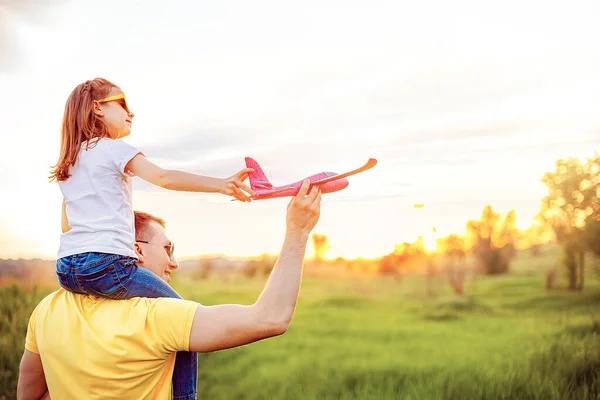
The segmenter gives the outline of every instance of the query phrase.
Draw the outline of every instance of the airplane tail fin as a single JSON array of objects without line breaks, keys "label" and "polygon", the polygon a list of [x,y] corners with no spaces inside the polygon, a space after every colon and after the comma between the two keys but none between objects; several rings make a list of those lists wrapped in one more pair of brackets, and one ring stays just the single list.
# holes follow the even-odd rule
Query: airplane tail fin
[{"label": "airplane tail fin", "polygon": [[249,174],[249,181],[251,189],[255,191],[263,189],[270,189],[274,187],[269,181],[263,171],[259,164],[253,159],[249,157],[245,157],[246,167],[249,168],[253,168],[255,171]]}]

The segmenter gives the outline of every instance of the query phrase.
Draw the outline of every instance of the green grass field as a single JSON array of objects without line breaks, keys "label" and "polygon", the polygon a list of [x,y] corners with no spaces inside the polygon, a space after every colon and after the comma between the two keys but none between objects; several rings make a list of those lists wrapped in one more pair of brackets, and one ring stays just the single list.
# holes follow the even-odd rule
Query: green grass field
[{"label": "green grass field", "polygon": [[[600,277],[589,273],[584,293],[568,293],[562,280],[559,288],[549,292],[544,289],[544,271],[548,260],[522,256],[515,262],[512,275],[497,277],[479,277],[467,281],[465,297],[459,298],[452,294],[443,276],[436,277],[435,296],[425,296],[425,276],[412,276],[399,280],[378,278],[327,280],[305,279],[292,325],[285,335],[236,349],[200,355],[199,380],[199,398],[212,399],[571,399],[600,399]],[[18,362],[22,353],[27,317],[44,292],[24,293],[14,288],[3,288],[0,293],[0,341],[0,397],[12,398],[16,385]],[[196,282],[177,282],[175,286],[184,297],[207,304],[232,303],[250,304],[254,301],[264,285],[263,279],[245,280],[241,279],[224,282],[212,279]]]}]

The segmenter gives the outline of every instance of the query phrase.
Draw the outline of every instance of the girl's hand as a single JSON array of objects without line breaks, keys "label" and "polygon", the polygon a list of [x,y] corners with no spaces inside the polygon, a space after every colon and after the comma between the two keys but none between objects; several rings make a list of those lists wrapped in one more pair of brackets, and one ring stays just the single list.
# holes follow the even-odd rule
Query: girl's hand
[{"label": "girl's hand", "polygon": [[235,197],[238,200],[246,202],[251,202],[251,198],[244,193],[244,191],[250,195],[250,196],[254,196],[256,193],[249,187],[242,182],[248,178],[249,173],[254,172],[254,169],[250,168],[245,168],[228,178],[224,179],[223,183],[223,187],[221,191],[223,194]]}]

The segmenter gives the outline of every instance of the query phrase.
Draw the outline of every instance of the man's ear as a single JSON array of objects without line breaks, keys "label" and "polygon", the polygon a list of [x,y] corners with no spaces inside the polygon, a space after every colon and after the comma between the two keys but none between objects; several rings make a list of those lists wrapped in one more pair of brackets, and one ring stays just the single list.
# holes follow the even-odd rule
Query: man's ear
[{"label": "man's ear", "polygon": [[93,101],[93,108],[92,110],[95,115],[102,117],[105,115],[100,107],[100,103],[97,101]]},{"label": "man's ear", "polygon": [[134,248],[139,260],[139,264],[142,264],[142,266],[144,262],[144,258],[143,249],[138,243],[134,243]]}]

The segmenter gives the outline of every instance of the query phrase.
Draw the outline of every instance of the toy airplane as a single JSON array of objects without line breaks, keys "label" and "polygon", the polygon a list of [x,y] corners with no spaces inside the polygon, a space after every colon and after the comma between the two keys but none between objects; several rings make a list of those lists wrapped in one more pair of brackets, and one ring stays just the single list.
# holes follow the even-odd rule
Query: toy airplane
[{"label": "toy airplane", "polygon": [[[257,194],[251,197],[254,200],[258,200],[267,199],[290,196],[295,196],[298,192],[304,180],[283,186],[275,187],[270,183],[259,164],[253,158],[245,157],[246,167],[255,169],[249,176],[250,188]],[[316,185],[320,186],[322,193],[329,193],[338,191],[347,187],[349,183],[346,177],[360,173],[372,168],[377,164],[377,160],[371,157],[366,164],[359,168],[342,174],[338,174],[331,172],[322,172],[308,177],[311,187]]]}]

